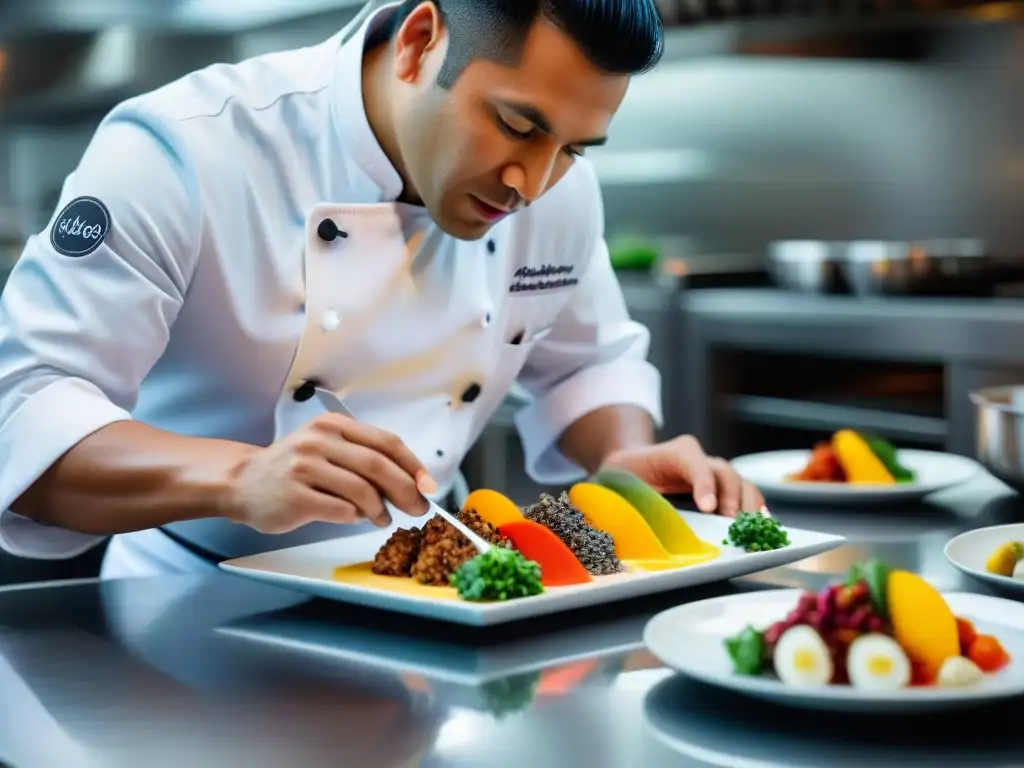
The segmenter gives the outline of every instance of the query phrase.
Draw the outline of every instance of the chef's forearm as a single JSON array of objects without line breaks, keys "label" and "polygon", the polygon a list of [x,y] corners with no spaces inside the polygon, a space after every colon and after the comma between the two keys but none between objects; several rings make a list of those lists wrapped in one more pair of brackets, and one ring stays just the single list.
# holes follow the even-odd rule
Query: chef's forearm
[{"label": "chef's forearm", "polygon": [[583,416],[566,429],[559,440],[559,447],[564,455],[588,472],[596,471],[610,454],[616,451],[652,445],[657,437],[655,423],[648,412],[636,406],[616,405],[598,409]]},{"label": "chef's forearm", "polygon": [[106,426],[76,444],[11,505],[12,511],[42,523],[86,534],[107,535],[143,530],[179,521],[222,516],[227,507],[227,492],[232,472],[257,448],[232,442],[174,435],[137,422],[125,421]]}]

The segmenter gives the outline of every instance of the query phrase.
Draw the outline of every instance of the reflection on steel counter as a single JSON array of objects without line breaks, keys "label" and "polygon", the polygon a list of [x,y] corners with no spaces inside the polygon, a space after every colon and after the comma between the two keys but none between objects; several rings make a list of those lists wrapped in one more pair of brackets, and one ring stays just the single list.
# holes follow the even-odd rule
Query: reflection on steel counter
[{"label": "reflection on steel counter", "polygon": [[[955,733],[936,741],[933,724],[900,718],[903,729],[851,727],[851,716],[831,719],[810,713],[789,721],[772,709],[679,681],[644,653],[643,630],[651,615],[681,603],[790,584],[813,587],[849,562],[879,555],[895,567],[915,569],[943,590],[983,591],[985,586],[957,572],[942,556],[944,542],[963,530],[1022,518],[1024,499],[986,475],[964,488],[935,496],[932,503],[871,513],[774,508],[782,523],[844,534],[851,543],[825,558],[741,580],[478,632],[351,606],[308,600],[299,594],[223,575],[130,579],[0,592],[0,756],[20,768],[68,765],[77,768],[180,768],[253,768],[422,765],[521,766],[675,766],[689,750],[720,751],[764,765],[803,766],[1014,765],[1007,750],[1024,751],[1023,734],[1010,744],[1000,728],[1013,726],[1012,718],[990,717],[992,739],[973,739],[969,760],[957,749]],[[650,703],[675,702],[668,720],[654,718]],[[843,749],[835,753],[835,729],[846,732]],[[670,696],[659,685],[672,678]]]}]

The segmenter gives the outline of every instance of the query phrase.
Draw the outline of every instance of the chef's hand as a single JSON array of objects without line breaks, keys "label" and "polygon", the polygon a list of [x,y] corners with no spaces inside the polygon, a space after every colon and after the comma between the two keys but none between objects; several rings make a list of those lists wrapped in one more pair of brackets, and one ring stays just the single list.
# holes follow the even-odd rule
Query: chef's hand
[{"label": "chef's hand", "polygon": [[368,520],[380,527],[390,526],[391,518],[384,504],[384,498],[406,514],[421,516],[429,510],[425,495],[436,491],[436,485],[412,451],[395,435],[340,414],[328,413],[319,416],[289,436],[250,455],[234,472],[230,484],[227,517],[267,534],[287,533],[311,522],[352,523]]},{"label": "chef's hand", "polygon": [[610,454],[603,463],[603,467],[615,467],[631,472],[662,494],[692,494],[700,511],[734,517],[740,511],[766,511],[764,499],[756,487],[741,478],[725,459],[707,456],[698,441],[691,436],[681,436],[669,441],[647,447],[621,450]]}]

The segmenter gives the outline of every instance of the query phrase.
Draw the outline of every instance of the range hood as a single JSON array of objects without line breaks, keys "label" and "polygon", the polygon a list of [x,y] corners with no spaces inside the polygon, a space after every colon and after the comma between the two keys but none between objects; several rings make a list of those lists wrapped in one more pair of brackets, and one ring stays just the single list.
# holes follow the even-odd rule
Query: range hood
[{"label": "range hood", "polygon": [[59,32],[39,33],[0,44],[0,109],[6,121],[13,123],[66,119],[74,114],[105,111],[118,101],[155,88],[212,62],[230,60],[235,56],[232,36],[133,29],[127,26],[113,26],[101,32]]},{"label": "range hood", "polygon": [[1023,18],[1024,3],[992,0],[655,0],[666,23],[672,26],[697,26],[726,21],[741,21],[776,20],[797,22],[810,20],[831,21],[842,23],[861,20],[913,20],[926,23],[933,21],[1000,21]]},{"label": "range hood", "polygon": [[939,57],[952,40],[972,32],[1012,24],[1024,20],[1024,2],[984,0],[655,0],[669,32],[667,52],[677,48],[680,56],[739,54],[800,58],[877,59],[919,61]]},{"label": "range hood", "polygon": [[[149,90],[212,62],[237,60],[239,37],[259,29],[276,32],[294,24],[312,24],[318,29],[339,28],[364,5],[363,0],[30,0],[0,0],[0,109],[7,123],[64,120],[73,114],[103,112],[119,100]],[[670,57],[728,53],[754,53],[787,56],[840,55],[845,56],[876,55],[885,48],[882,36],[893,29],[961,28],[968,23],[997,23],[1024,19],[1024,3],[977,0],[655,0],[670,31]],[[916,49],[904,36],[889,47],[898,53]],[[860,47],[834,44],[843,35],[863,38]],[[825,41],[815,53],[815,41]]]},{"label": "range hood", "polygon": [[0,111],[9,123],[50,122],[80,115],[91,120],[121,100],[152,89],[212,63],[237,61],[240,35],[263,28],[286,30],[289,24],[323,18],[323,29],[338,28],[362,7],[362,0],[87,0],[0,0]]},{"label": "range hood", "polygon": [[205,33],[233,33],[319,14],[354,9],[362,5],[362,0],[30,0],[0,0],[0,41],[31,35],[62,33],[94,33],[116,26],[128,25],[134,29]]}]

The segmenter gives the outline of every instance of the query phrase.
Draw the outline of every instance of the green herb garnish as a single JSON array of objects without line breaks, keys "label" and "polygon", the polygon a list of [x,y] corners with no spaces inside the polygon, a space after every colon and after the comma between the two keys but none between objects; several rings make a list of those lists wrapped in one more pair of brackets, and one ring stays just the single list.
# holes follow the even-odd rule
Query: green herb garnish
[{"label": "green herb garnish", "polygon": [[870,559],[863,563],[854,564],[848,571],[845,583],[846,586],[852,586],[862,580],[867,584],[873,606],[875,610],[881,618],[888,619],[887,589],[889,575],[892,570],[878,559]]},{"label": "green herb garnish", "polygon": [[450,582],[457,590],[461,598],[468,601],[501,601],[536,595],[543,592],[540,566],[535,562],[528,560],[519,551],[500,547],[494,547],[463,564],[450,578]]},{"label": "green herb garnish", "polygon": [[861,437],[867,444],[869,448],[882,463],[897,483],[913,483],[916,478],[915,473],[901,464],[898,459],[897,449],[890,443],[882,438],[873,435],[861,433]]},{"label": "green herb garnish", "polygon": [[749,626],[736,636],[725,640],[726,648],[735,668],[736,673],[754,676],[762,674],[765,668],[766,646],[764,635],[753,627]]},{"label": "green herb garnish", "polygon": [[731,544],[742,548],[748,552],[764,552],[784,548],[790,544],[787,533],[775,519],[758,512],[740,512],[729,528],[727,537],[722,543],[727,546]]}]

